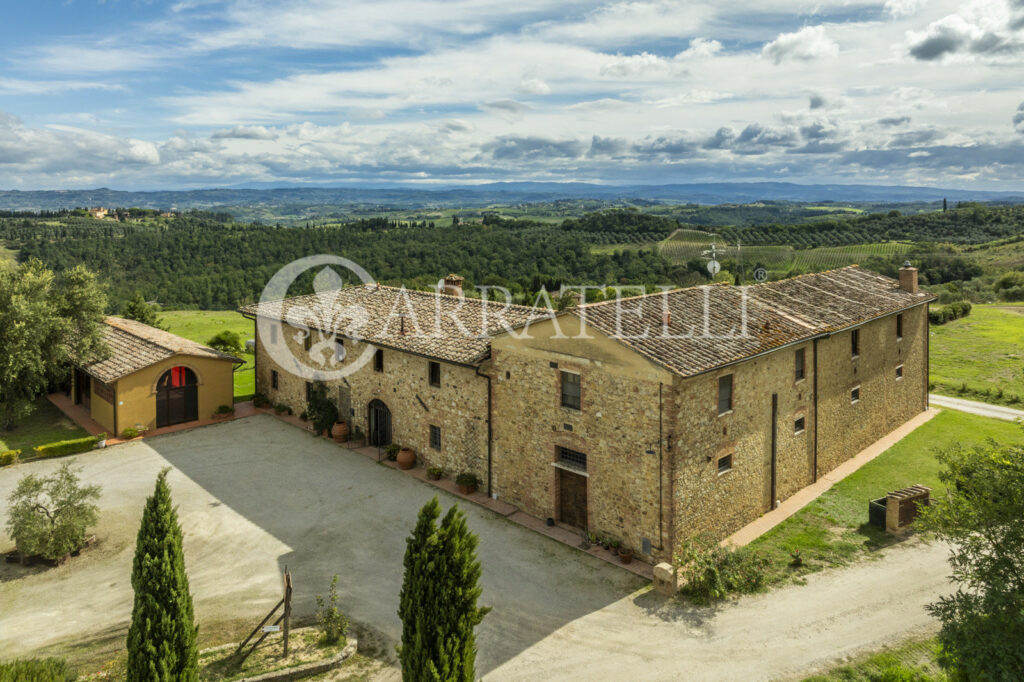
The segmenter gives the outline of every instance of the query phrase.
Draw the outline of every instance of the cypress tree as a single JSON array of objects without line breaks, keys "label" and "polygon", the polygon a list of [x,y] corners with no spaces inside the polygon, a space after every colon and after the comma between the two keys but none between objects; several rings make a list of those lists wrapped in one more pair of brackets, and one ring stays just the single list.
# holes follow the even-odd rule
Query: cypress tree
[{"label": "cypress tree", "polygon": [[413,534],[408,538],[405,559],[405,577],[400,597],[399,615],[403,623],[402,643],[398,651],[404,680],[411,682],[434,680],[457,680],[470,682],[474,679],[476,650],[474,629],[490,609],[476,606],[481,592],[478,582],[482,568],[476,557],[477,537],[469,531],[464,513],[455,506],[447,512],[438,529],[436,522],[441,510],[436,497],[421,509]]},{"label": "cypress tree", "polygon": [[135,593],[133,613],[127,641],[128,654],[127,677],[129,681],[194,682],[198,680],[197,646],[192,601],[184,565],[181,531],[166,480],[169,468],[159,473],[153,495],[147,499],[138,535],[132,575],[132,585]]}]

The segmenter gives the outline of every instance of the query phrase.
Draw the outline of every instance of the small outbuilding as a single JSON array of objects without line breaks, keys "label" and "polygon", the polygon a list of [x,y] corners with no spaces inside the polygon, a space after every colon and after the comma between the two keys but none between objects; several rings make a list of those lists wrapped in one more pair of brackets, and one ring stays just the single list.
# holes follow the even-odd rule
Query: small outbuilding
[{"label": "small outbuilding", "polygon": [[73,402],[87,410],[92,418],[115,436],[127,428],[148,430],[212,417],[220,405],[232,406],[233,400],[233,370],[243,360],[214,349],[136,321],[110,316],[105,321],[105,340],[110,352],[106,359],[74,368],[71,395]]}]

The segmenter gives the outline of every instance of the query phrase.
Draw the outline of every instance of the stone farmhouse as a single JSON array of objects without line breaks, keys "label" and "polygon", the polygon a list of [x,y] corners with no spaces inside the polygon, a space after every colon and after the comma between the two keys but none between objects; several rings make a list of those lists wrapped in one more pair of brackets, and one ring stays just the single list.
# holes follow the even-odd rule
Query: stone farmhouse
[{"label": "stone farmhouse", "polygon": [[353,429],[358,426],[375,446],[393,442],[416,449],[420,465],[443,467],[448,475],[472,471],[483,481],[483,491],[540,518],[619,539],[646,561],[670,560],[681,542],[701,532],[723,539],[927,408],[929,294],[918,289],[916,269],[905,266],[897,282],[855,266],[747,287],[712,285],[576,306],[559,313],[461,297],[461,278],[449,274],[442,294],[368,284],[241,308],[244,315],[257,321],[256,391],[302,412],[315,376],[299,371],[310,360],[360,367],[338,379],[322,376]]}]

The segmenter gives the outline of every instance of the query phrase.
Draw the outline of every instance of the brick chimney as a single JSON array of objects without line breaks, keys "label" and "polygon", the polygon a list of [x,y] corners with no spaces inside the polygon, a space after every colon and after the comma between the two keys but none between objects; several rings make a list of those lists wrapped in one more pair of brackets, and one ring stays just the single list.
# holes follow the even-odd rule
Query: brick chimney
[{"label": "brick chimney", "polygon": [[442,293],[455,296],[463,296],[463,289],[462,287],[464,278],[456,274],[452,273],[444,277],[443,284]]},{"label": "brick chimney", "polygon": [[918,270],[912,266],[908,259],[899,271],[899,288],[903,290],[914,294],[918,293]]}]

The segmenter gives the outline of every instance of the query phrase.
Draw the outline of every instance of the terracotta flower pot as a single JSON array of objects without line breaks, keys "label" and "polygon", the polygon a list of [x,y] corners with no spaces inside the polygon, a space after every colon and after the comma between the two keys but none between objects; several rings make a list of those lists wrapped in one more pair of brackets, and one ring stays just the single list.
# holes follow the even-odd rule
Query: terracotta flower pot
[{"label": "terracotta flower pot", "polygon": [[337,421],[331,430],[331,435],[336,442],[341,443],[346,442],[348,438],[348,426],[346,422],[342,421]]},{"label": "terracotta flower pot", "polygon": [[412,468],[415,464],[415,450],[404,446],[398,453],[396,461],[400,469],[407,470]]},{"label": "terracotta flower pot", "polygon": [[631,549],[621,548],[618,551],[618,553],[621,563],[626,564],[631,563],[633,556],[633,552]]},{"label": "terracotta flower pot", "polygon": [[458,484],[457,487],[461,494],[468,495],[474,493],[477,489],[477,485],[464,485]]}]

